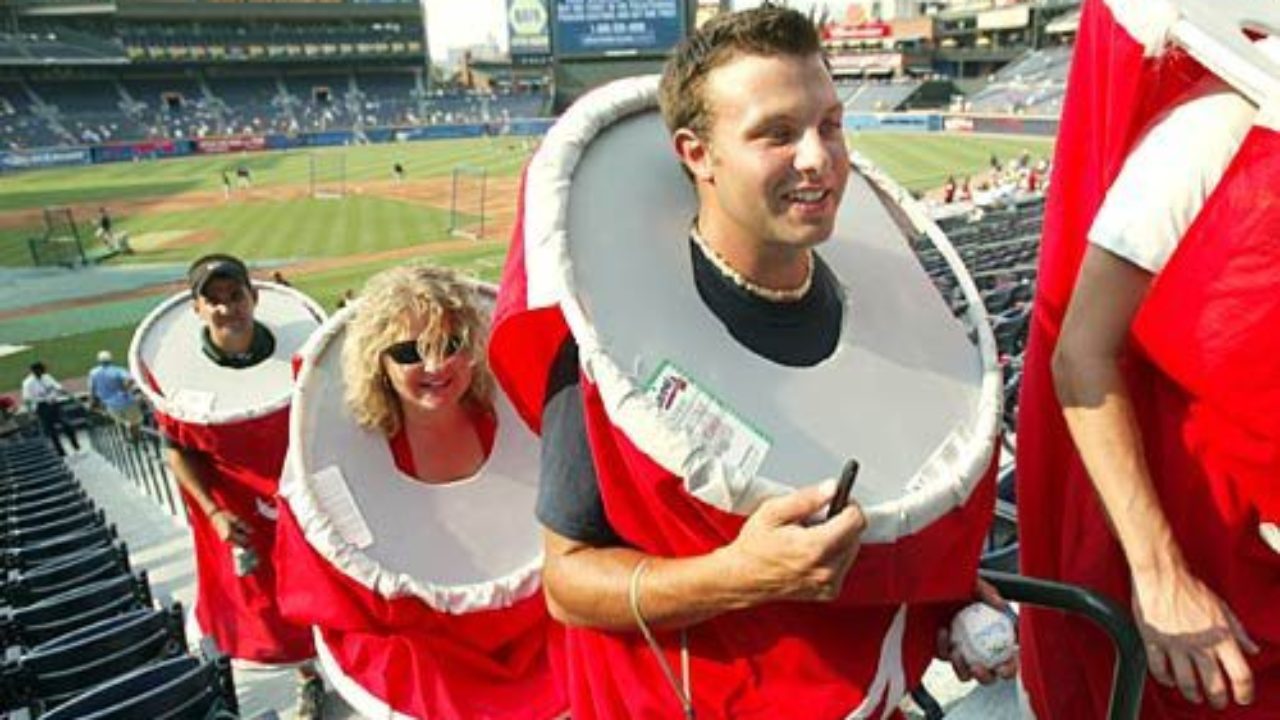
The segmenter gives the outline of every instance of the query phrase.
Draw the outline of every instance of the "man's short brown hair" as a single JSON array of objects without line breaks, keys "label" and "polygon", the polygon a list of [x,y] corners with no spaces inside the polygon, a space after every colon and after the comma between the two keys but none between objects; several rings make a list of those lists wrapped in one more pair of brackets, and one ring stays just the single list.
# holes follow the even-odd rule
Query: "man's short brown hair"
[{"label": "man's short brown hair", "polygon": [[766,3],[756,8],[719,15],[681,42],[665,65],[659,93],[662,114],[669,131],[673,133],[680,128],[686,128],[703,137],[711,124],[711,113],[704,95],[705,81],[710,72],[740,54],[768,57],[783,56],[806,57],[822,53],[820,38],[812,21],[799,11]]}]

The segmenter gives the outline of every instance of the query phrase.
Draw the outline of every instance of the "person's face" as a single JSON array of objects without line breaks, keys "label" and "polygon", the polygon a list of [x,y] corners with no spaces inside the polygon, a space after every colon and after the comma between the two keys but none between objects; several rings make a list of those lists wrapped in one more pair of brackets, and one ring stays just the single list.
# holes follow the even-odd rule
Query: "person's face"
[{"label": "person's face", "polygon": [[700,223],[722,232],[721,242],[745,243],[758,247],[775,243],[802,249],[821,243],[831,234],[848,175],[850,164],[842,126],[843,108],[828,72],[819,55],[766,57],[742,54],[710,72],[702,89],[711,117],[704,139],[687,130],[678,131],[675,138],[678,152],[705,189],[700,194]]},{"label": "person's face", "polygon": [[[444,325],[445,345],[444,356],[437,361],[423,357],[421,353],[405,352],[406,348],[402,347],[389,353],[386,348],[380,357],[383,371],[404,408],[430,412],[456,405],[462,400],[471,385],[473,374],[473,360],[469,349],[448,338],[456,337],[450,323]],[[425,330],[426,322],[420,318],[414,320],[406,332],[391,347],[413,342],[415,348],[419,346],[418,340]]]},{"label": "person's face", "polygon": [[239,345],[241,341],[252,336],[256,299],[256,292],[232,278],[214,277],[204,286],[203,292],[195,298],[195,311],[210,332],[211,338],[222,349],[243,350],[238,347],[228,349],[227,344]]}]

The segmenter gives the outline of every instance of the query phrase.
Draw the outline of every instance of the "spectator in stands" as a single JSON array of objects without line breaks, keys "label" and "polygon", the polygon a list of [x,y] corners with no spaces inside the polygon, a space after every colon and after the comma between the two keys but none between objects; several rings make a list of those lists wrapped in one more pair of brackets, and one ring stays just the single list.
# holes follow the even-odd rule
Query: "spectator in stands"
[{"label": "spectator in stands", "polygon": [[59,430],[64,435],[77,453],[80,449],[76,434],[62,415],[60,402],[70,397],[54,377],[47,372],[46,366],[39,360],[30,365],[28,375],[24,378],[21,388],[23,400],[26,408],[36,414],[42,430],[52,443],[59,457],[67,455],[58,437]]},{"label": "spectator in stands", "polygon": [[[310,659],[314,653],[309,629],[288,624],[279,614],[272,554],[274,543],[274,507],[265,503],[274,496],[287,447],[287,432],[256,434],[251,448],[233,445],[231,440],[215,440],[172,423],[161,422],[168,462],[182,489],[192,522],[198,570],[206,579],[228,580],[225,557],[235,558],[235,587],[221,587],[216,583],[200,582],[199,618],[203,629],[223,644],[240,643],[244,647],[221,647],[226,654],[258,662],[298,664],[299,690],[297,717],[312,720],[321,717],[326,690]],[[234,370],[252,367],[274,355],[277,340],[266,326],[254,319],[259,296],[242,261],[230,255],[214,254],[199,258],[189,267],[187,279],[202,329],[199,341],[203,354],[216,365]]]},{"label": "spectator in stands", "polygon": [[336,306],[339,310],[354,302],[355,298],[354,290],[350,289],[345,289]]},{"label": "spectator in stands", "polygon": [[91,406],[103,409],[118,422],[124,424],[128,430],[130,438],[136,441],[139,436],[139,429],[142,418],[141,410],[133,392],[133,382],[127,371],[122,367],[113,363],[112,353],[104,349],[97,354],[97,362],[87,375]]}]

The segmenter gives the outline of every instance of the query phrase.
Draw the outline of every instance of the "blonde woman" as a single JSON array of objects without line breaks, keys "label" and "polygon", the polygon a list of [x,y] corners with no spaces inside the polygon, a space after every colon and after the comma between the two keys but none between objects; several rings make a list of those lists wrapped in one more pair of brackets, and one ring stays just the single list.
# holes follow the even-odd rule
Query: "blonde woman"
[{"label": "blonde woman", "polygon": [[485,321],[477,307],[473,290],[450,271],[423,265],[393,268],[371,278],[361,295],[359,308],[350,321],[342,353],[346,405],[359,425],[388,437],[399,470],[427,484],[449,483],[473,475],[484,460],[493,439],[492,380],[484,360]]},{"label": "blonde woman", "polygon": [[292,471],[283,483],[278,548],[285,569],[280,585],[289,618],[314,627],[318,657],[337,691],[364,716],[396,718],[545,720],[562,715],[567,705],[552,659],[558,656],[562,633],[549,617],[541,592],[539,531],[534,515],[539,453],[538,442],[494,388],[485,360],[487,325],[478,287],[449,271],[421,264],[390,269],[371,278],[356,300],[319,331],[302,355],[291,433]]}]

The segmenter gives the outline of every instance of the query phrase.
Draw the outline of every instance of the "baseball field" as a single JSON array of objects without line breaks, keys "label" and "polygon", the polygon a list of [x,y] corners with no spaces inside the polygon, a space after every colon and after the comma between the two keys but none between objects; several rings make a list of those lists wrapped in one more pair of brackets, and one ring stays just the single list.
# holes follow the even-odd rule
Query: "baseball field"
[{"label": "baseball field", "polygon": [[[532,150],[532,142],[511,138],[483,138],[295,151],[203,156],[33,171],[0,176],[0,391],[15,392],[29,364],[40,358],[60,380],[84,375],[98,350],[108,349],[122,360],[136,323],[164,297],[180,289],[184,266],[207,252],[230,252],[245,258],[263,278],[276,270],[328,308],[377,270],[415,258],[452,266],[493,281],[499,274],[514,213],[519,170]],[[851,135],[849,142],[909,189],[926,190],[940,186],[947,176],[984,173],[992,154],[1009,159],[1027,148],[1036,158],[1052,154],[1052,141],[1024,138],[867,133]],[[45,236],[45,208],[56,208],[57,247],[65,248],[69,217],[88,254],[104,254],[106,247],[94,234],[101,208],[111,216],[113,233],[126,233],[132,253],[115,256],[90,269],[33,268],[29,239]],[[252,182],[240,188],[234,171],[246,167]],[[396,162],[406,169],[402,180],[392,176]],[[233,181],[229,193],[224,189],[223,172]]]}]

